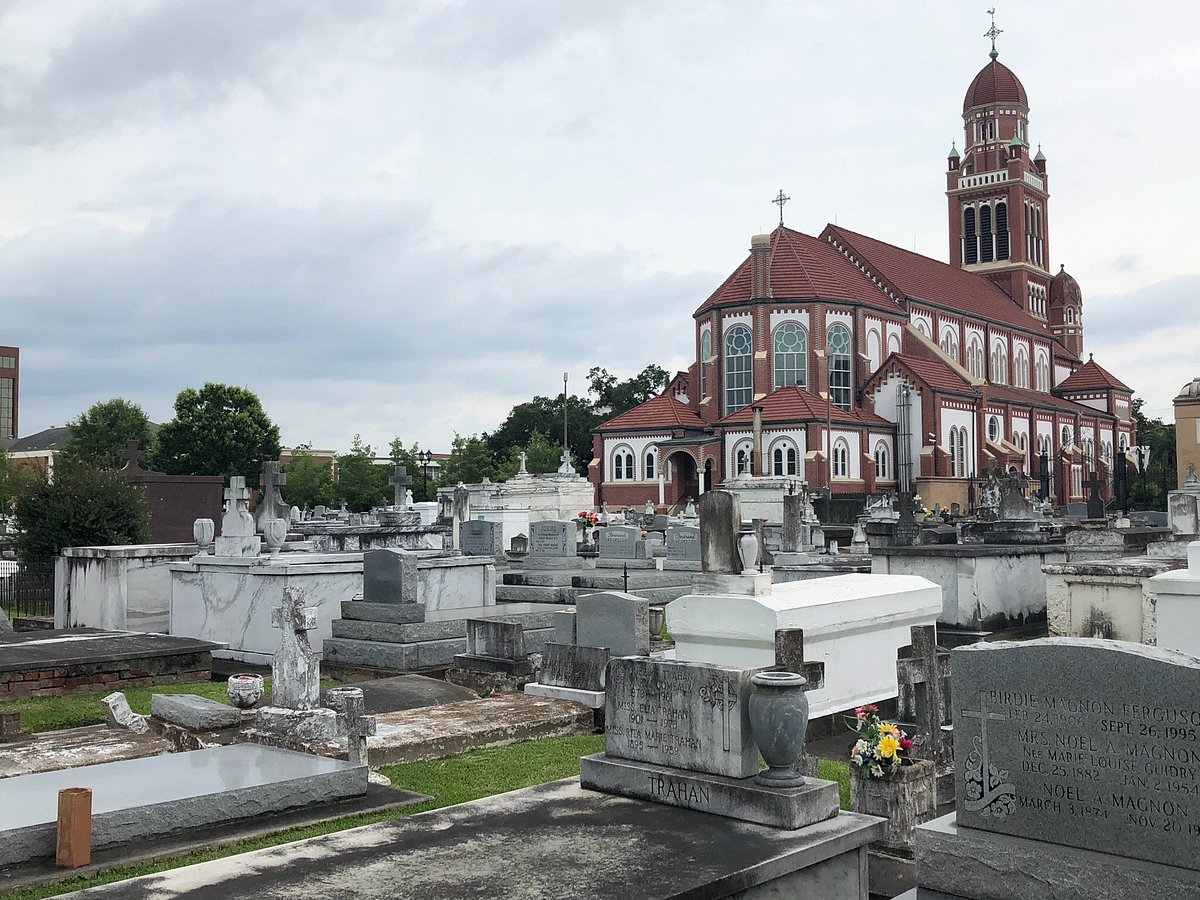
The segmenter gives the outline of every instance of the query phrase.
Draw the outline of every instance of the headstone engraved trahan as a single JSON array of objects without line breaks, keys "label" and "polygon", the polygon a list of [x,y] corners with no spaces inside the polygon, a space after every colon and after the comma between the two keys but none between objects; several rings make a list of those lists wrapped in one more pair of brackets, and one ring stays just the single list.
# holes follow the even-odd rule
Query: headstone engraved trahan
[{"label": "headstone engraved trahan", "polygon": [[630,657],[611,660],[608,667],[606,705],[606,753],[611,756],[657,763],[717,775],[745,778],[759,773],[757,749],[750,732],[748,712],[752,670],[688,663],[663,664],[643,658]]},{"label": "headstone engraved trahan", "polygon": [[1097,639],[1052,638],[1033,641],[984,643],[952,652],[952,668],[958,825],[1192,869],[1200,867],[1200,659],[1152,647]]}]

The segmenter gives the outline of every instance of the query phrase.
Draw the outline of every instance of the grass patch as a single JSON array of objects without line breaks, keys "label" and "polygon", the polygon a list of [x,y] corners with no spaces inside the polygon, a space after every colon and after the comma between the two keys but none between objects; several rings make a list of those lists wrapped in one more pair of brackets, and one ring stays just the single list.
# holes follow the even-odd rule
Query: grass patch
[{"label": "grass patch", "polygon": [[[101,724],[105,722],[104,708],[100,700],[108,691],[57,697],[40,697],[0,704],[0,711],[20,710],[23,731],[35,733]],[[136,687],[123,690],[134,712],[150,714],[150,699],[152,694],[194,694],[227,703],[227,681],[221,680]],[[322,679],[322,688],[337,686],[337,681]],[[270,677],[264,679],[266,693],[270,694]]]},{"label": "grass patch", "polygon": [[848,763],[836,760],[818,759],[818,777],[822,779],[836,782],[839,788],[840,806],[841,810],[850,810],[850,771]]}]

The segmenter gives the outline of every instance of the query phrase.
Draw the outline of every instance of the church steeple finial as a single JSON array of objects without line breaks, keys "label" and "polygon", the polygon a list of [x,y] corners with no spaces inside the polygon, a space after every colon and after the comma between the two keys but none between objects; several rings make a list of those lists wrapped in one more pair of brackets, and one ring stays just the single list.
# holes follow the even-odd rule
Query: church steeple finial
[{"label": "church steeple finial", "polygon": [[996,37],[1003,32],[1003,29],[997,29],[995,23],[994,17],[995,13],[994,7],[987,11],[991,19],[991,25],[988,31],[984,33],[984,36],[990,38],[991,42],[991,50],[989,54],[990,58],[994,60],[999,56],[995,44]]}]

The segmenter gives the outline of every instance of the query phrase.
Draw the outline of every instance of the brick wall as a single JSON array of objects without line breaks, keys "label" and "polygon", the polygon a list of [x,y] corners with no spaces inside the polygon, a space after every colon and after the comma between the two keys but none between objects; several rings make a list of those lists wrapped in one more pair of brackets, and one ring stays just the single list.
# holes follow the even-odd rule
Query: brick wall
[{"label": "brick wall", "polygon": [[134,687],[208,680],[211,676],[212,666],[211,652],[204,651],[188,654],[132,659],[6,672],[0,672],[0,702],[45,696],[114,691]]}]

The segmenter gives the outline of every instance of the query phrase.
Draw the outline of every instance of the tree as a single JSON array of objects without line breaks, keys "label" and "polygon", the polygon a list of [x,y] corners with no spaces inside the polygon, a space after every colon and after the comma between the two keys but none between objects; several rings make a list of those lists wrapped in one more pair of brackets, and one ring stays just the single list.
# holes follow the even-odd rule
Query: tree
[{"label": "tree", "polygon": [[70,438],[64,448],[65,453],[98,466],[117,468],[121,466],[120,456],[128,441],[136,440],[143,451],[151,452],[152,431],[149,419],[140,406],[118,397],[96,403],[67,424],[71,430]]},{"label": "tree", "polygon": [[651,399],[662,392],[670,378],[668,371],[655,364],[649,364],[637,375],[620,382],[604,368],[594,366],[588,373],[590,391],[595,397],[594,405],[597,413],[607,418],[615,416]]},{"label": "tree", "polygon": [[47,567],[63,547],[146,543],[150,535],[149,510],[142,491],[110,468],[98,468],[84,461],[68,456],[57,460],[53,482],[43,475],[29,483],[16,497],[15,510],[18,532],[16,543],[18,554],[25,565],[31,567]]},{"label": "tree", "polygon": [[535,430],[524,447],[511,447],[497,469],[498,480],[507,480],[516,475],[520,468],[520,453],[525,452],[527,456],[526,467],[529,473],[536,474],[556,471],[560,464],[561,446],[550,441],[542,432]]},{"label": "tree", "polygon": [[374,451],[371,445],[363,443],[359,434],[355,434],[349,452],[337,456],[338,479],[334,487],[337,497],[345,501],[348,509],[357,513],[390,503],[388,476],[390,470],[387,466],[376,465]]},{"label": "tree", "polygon": [[1175,489],[1177,478],[1177,453],[1174,424],[1168,424],[1157,418],[1148,419],[1143,412],[1144,402],[1143,398],[1135,398],[1131,405],[1132,416],[1136,424],[1138,445],[1150,446],[1150,460],[1144,475],[1134,470],[1130,470],[1130,499],[1149,508],[1165,509],[1167,491]]},{"label": "tree", "polygon": [[422,502],[436,499],[437,484],[423,477],[418,456],[420,451],[418,445],[414,442],[410,447],[404,448],[402,440],[396,436],[389,444],[389,455],[394,465],[405,465],[407,475],[413,479],[410,488],[413,492],[415,502]]},{"label": "tree", "polygon": [[311,508],[319,505],[332,506],[335,501],[334,483],[330,464],[326,461],[317,459],[309,452],[309,448],[299,447],[293,451],[291,459],[283,468],[287,478],[284,494],[289,503],[304,508]]},{"label": "tree", "polygon": [[154,451],[147,462],[151,468],[171,474],[198,475],[245,476],[249,483],[255,484],[265,462],[277,459],[280,452],[279,430],[265,412],[257,395],[245,388],[209,382],[199,390],[187,388],[180,392],[175,401],[175,419],[160,426]]},{"label": "tree", "polygon": [[441,484],[451,486],[461,483],[467,484],[480,483],[484,477],[491,479],[495,478],[497,473],[495,464],[487,442],[483,437],[473,435],[465,437],[456,433],[452,445],[450,458],[441,463]]},{"label": "tree", "polygon": [[[554,444],[561,440],[563,425],[562,395],[552,398],[537,396],[530,401],[513,407],[505,421],[494,431],[486,436],[487,446],[493,458],[504,459],[512,448],[521,448],[528,445],[534,432],[539,432]],[[568,443],[576,469],[586,468],[592,457],[592,430],[600,420],[588,398],[574,396],[569,399],[567,413]],[[560,463],[556,462],[548,471],[555,471]]]}]

